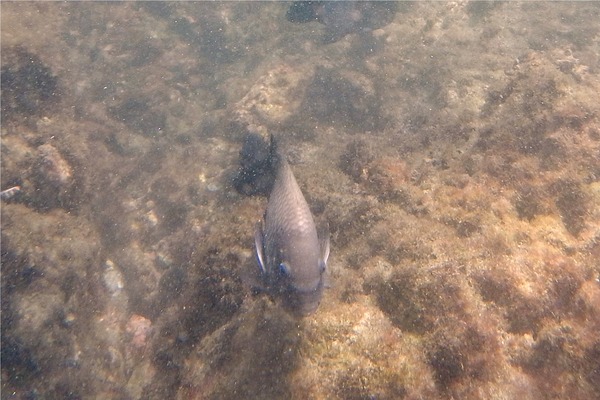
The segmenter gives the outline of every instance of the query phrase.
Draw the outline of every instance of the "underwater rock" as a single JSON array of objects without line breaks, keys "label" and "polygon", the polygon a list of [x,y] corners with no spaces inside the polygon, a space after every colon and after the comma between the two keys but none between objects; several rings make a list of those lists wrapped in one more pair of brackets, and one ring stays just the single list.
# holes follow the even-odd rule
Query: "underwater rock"
[{"label": "underwater rock", "polygon": [[260,195],[267,196],[271,191],[275,178],[275,173],[272,164],[269,144],[260,135],[252,133],[248,133],[245,138],[240,154],[240,165],[233,179],[233,186],[238,192],[248,196],[253,195]]},{"label": "underwater rock", "polygon": [[341,125],[350,132],[378,131],[382,128],[384,120],[381,114],[381,100],[375,83],[368,77],[356,71],[339,70],[318,66],[310,83],[308,84],[301,108],[302,113],[306,114],[308,118],[313,119],[321,123],[336,125]]},{"label": "underwater rock", "polygon": [[[334,248],[341,248],[347,246],[357,238],[362,236],[365,232],[370,232],[374,225],[384,217],[382,213],[381,203],[375,198],[371,196],[365,197],[349,198],[345,196],[338,195],[330,197],[327,207],[327,218],[329,225],[330,232],[335,232],[332,236],[332,240]],[[361,240],[361,247],[368,245],[367,241]],[[351,264],[358,268],[356,264],[357,260],[352,260]],[[369,249],[368,258],[373,257]]]},{"label": "underwater rock", "polygon": [[128,98],[116,105],[109,108],[109,113],[114,119],[123,123],[130,128],[146,136],[153,137],[165,132],[167,115],[162,111],[153,106],[151,99],[139,96]]},{"label": "underwater rock", "polygon": [[[158,340],[153,342],[155,358],[154,364],[159,371],[167,372],[184,361],[185,357],[189,354],[190,347],[228,322],[237,312],[242,305],[244,294],[244,287],[235,269],[240,265],[240,260],[234,253],[222,252],[215,248],[211,248],[206,251],[195,253],[189,264],[197,266],[197,273],[189,278],[189,283],[180,287],[182,293],[168,299],[161,297],[162,301],[149,308],[148,318],[156,321]],[[170,306],[170,312],[165,312],[164,307]],[[162,284],[161,289],[166,289],[170,286]],[[148,299],[142,299],[140,294],[139,303]],[[176,298],[177,302],[172,301]]]},{"label": "underwater rock", "polygon": [[[189,399],[485,399],[600,398],[599,284],[597,263],[600,258],[598,156],[600,136],[598,96],[597,5],[592,2],[560,3],[398,2],[404,13],[384,28],[370,32],[355,21],[357,3],[330,5],[341,20],[293,26],[282,17],[289,6],[274,3],[136,4],[3,2],[2,7],[2,67],[9,65],[5,46],[18,42],[52,66],[66,104],[59,115],[48,115],[57,97],[26,96],[20,112],[13,108],[2,127],[2,190],[19,185],[22,192],[2,204],[2,395],[8,398]],[[250,232],[263,200],[242,198],[218,186],[249,131],[264,138],[282,132],[303,153],[302,180],[314,180],[309,200],[330,223],[336,253],[331,268],[333,282],[318,313],[299,322],[291,320],[268,297],[246,294],[238,276],[246,265],[254,266]],[[71,178],[39,177],[39,145],[50,144],[70,168]],[[164,114],[174,137],[144,137],[163,122],[151,113]],[[308,41],[301,33],[331,41],[347,29],[358,30],[325,47]],[[37,191],[41,182],[73,191]],[[57,206],[39,213],[48,193]],[[108,258],[121,275],[105,272]],[[534,58],[525,56],[533,45],[541,49]],[[261,192],[261,184],[251,183],[249,191]],[[358,137],[368,145],[347,145]],[[26,117],[32,124],[15,124]]]},{"label": "underwater rock", "polygon": [[56,398],[67,398],[65,392],[71,392],[72,396],[83,396],[101,389],[101,383],[91,378],[107,373],[98,349],[104,348],[103,332],[88,329],[95,314],[104,307],[106,298],[99,289],[100,284],[96,269],[100,252],[98,238],[92,226],[59,209],[43,214],[36,213],[22,204],[7,204],[2,206],[2,364],[3,390],[8,387],[23,395],[25,389]]},{"label": "underwater rock", "polygon": [[519,218],[524,220],[531,221],[537,216],[544,213],[543,200],[543,194],[537,188],[530,186],[525,186],[520,188],[514,201],[514,205]]},{"label": "underwater rock", "polygon": [[124,288],[124,279],[122,274],[117,266],[111,260],[107,260],[104,266],[103,281],[110,294],[114,296],[119,295]]},{"label": "underwater rock", "polygon": [[404,331],[419,335],[433,332],[442,322],[440,318],[453,315],[459,318],[465,318],[465,310],[461,307],[462,295],[460,287],[454,283],[448,282],[440,271],[430,275],[426,275],[413,268],[404,271],[395,273],[390,280],[369,282],[365,285],[365,290],[374,292],[379,307],[390,319],[393,324]]},{"label": "underwater rock", "polygon": [[393,19],[397,9],[397,2],[383,1],[364,1],[360,2],[346,1],[294,1],[285,15],[288,21],[298,23],[317,21],[325,25],[325,31],[323,37],[323,43],[332,43],[351,33],[367,32],[384,26],[390,23]]},{"label": "underwater rock", "polygon": [[368,77],[362,73],[306,64],[292,67],[288,65],[282,64],[271,69],[259,79],[242,100],[237,103],[233,111],[232,127],[240,137],[244,137],[249,133],[258,134],[267,142],[272,132],[290,131],[289,135],[306,139],[310,138],[314,122],[333,125],[340,123],[351,132],[378,131],[384,126],[385,120],[381,114],[381,100],[375,83]]},{"label": "underwater rock", "polygon": [[[431,366],[436,384],[442,392],[451,392],[457,394],[456,397],[463,397],[473,389],[469,386],[475,382],[479,383],[478,388],[482,388],[488,385],[495,385],[499,375],[504,373],[501,363],[501,352],[499,342],[500,338],[496,331],[488,329],[484,326],[477,326],[482,322],[467,322],[462,319],[451,319],[444,324],[443,329],[433,334],[431,342],[426,351],[427,362]],[[484,321],[486,316],[481,316],[480,321]]]},{"label": "underwater rock", "polygon": [[148,338],[152,332],[152,322],[148,319],[140,315],[133,314],[128,321],[126,327],[126,332],[132,336],[131,341],[131,345],[135,348],[143,348],[146,346]]},{"label": "underwater rock", "polygon": [[410,170],[404,161],[398,158],[392,157],[386,157],[384,158],[379,158],[372,162],[368,171],[368,180],[371,185],[377,192],[382,199],[389,200],[394,200],[402,196],[403,191],[410,178]]},{"label": "underwater rock", "polygon": [[340,169],[349,176],[356,182],[366,181],[368,178],[368,169],[370,164],[374,159],[374,157],[367,141],[363,140],[352,140],[346,147],[345,152],[341,155],[339,165]]},{"label": "underwater rock", "polygon": [[249,132],[258,134],[268,141],[270,132],[274,130],[280,130],[286,121],[296,114],[304,95],[305,85],[302,85],[304,78],[311,73],[313,67],[309,65],[298,65],[293,67],[286,64],[279,64],[270,69],[258,79],[248,92],[234,107],[232,123],[235,129],[244,136]]},{"label": "underwater rock", "polygon": [[57,187],[64,187],[72,184],[73,178],[73,170],[69,164],[61,155],[56,148],[49,144],[38,146],[39,155],[38,156],[38,170],[43,176],[44,183]]},{"label": "underwater rock", "polygon": [[24,117],[39,116],[48,111],[51,105],[60,99],[58,79],[52,72],[50,68],[41,61],[39,57],[20,47],[3,50],[1,73],[2,109],[2,116],[8,120],[14,119],[18,116]]},{"label": "underwater rock", "polygon": [[190,353],[182,370],[182,381],[176,399],[189,399],[220,398],[225,399],[248,398],[263,398],[276,399],[291,398],[289,382],[295,370],[299,355],[298,351],[301,344],[297,322],[283,310],[263,298],[197,344]]},{"label": "underwater rock", "polygon": [[550,189],[551,193],[556,196],[555,203],[560,212],[561,218],[565,227],[572,235],[577,236],[585,229],[586,225],[585,219],[588,214],[588,200],[579,183],[572,180],[568,179],[559,181],[552,185]]},{"label": "underwater rock", "polygon": [[509,275],[498,273],[487,272],[473,278],[479,292],[485,302],[491,302],[501,309],[507,323],[506,331],[512,333],[525,334],[531,332],[537,332],[548,312],[543,299],[539,297],[529,297],[520,292],[514,278]]},{"label": "underwater rock", "polygon": [[74,174],[74,170],[70,164],[56,148],[50,144],[45,144],[37,147],[37,157],[33,169],[31,178],[35,188],[35,192],[28,194],[32,200],[34,207],[40,210],[45,211],[55,208],[74,209],[77,205],[77,184]]}]

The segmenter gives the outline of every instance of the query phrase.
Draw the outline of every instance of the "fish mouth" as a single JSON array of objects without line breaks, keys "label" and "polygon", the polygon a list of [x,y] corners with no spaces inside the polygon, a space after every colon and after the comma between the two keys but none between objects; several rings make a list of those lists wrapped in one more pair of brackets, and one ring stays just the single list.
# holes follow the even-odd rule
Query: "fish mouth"
[{"label": "fish mouth", "polygon": [[287,292],[285,304],[288,310],[295,315],[302,317],[313,314],[318,308],[320,304],[322,295],[322,286],[320,283],[316,288],[309,290],[303,290],[293,289]]}]

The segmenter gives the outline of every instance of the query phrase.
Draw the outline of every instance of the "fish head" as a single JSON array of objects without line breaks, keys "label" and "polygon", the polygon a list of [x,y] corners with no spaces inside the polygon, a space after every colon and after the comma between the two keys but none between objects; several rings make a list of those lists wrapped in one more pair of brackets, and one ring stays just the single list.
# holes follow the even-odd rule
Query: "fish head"
[{"label": "fish head", "polygon": [[323,282],[325,267],[325,263],[321,258],[318,249],[318,245],[310,244],[304,246],[300,243],[296,242],[295,246],[284,253],[274,272],[277,281],[276,285],[281,289],[284,301],[284,306],[295,314],[303,316],[313,313],[318,307],[320,303],[323,291]]},{"label": "fish head", "polygon": [[297,316],[303,317],[314,313],[320,305],[323,291],[323,281],[321,278],[318,283],[314,288],[310,288],[306,290],[293,287],[284,294],[284,306],[288,311]]}]

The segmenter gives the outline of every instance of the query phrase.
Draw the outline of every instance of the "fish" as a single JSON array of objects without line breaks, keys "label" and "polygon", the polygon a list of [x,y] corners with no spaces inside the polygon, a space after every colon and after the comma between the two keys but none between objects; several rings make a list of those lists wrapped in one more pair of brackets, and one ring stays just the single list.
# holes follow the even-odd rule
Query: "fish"
[{"label": "fish", "polygon": [[286,309],[299,316],[306,316],[315,312],[320,304],[324,287],[324,279],[330,250],[329,235],[325,228],[319,233],[313,216],[290,166],[285,157],[278,151],[275,139],[271,137],[270,151],[272,168],[275,172],[275,178],[262,221],[257,224],[255,232],[255,250],[262,280],[269,291],[280,296]]}]

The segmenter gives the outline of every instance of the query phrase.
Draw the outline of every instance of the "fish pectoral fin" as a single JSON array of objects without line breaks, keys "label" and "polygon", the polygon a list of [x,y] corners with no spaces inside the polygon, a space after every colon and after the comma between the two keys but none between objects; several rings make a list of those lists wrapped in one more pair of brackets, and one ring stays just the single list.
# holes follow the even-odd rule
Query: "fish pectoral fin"
[{"label": "fish pectoral fin", "polygon": [[266,270],[264,260],[263,249],[264,251],[263,240],[263,235],[262,222],[257,222],[255,230],[255,235],[254,235],[257,260],[262,273],[265,274]]},{"label": "fish pectoral fin", "polygon": [[318,229],[318,235],[320,247],[320,257],[324,267],[326,267],[327,262],[330,252],[330,239],[329,228],[327,223],[321,223]]}]

